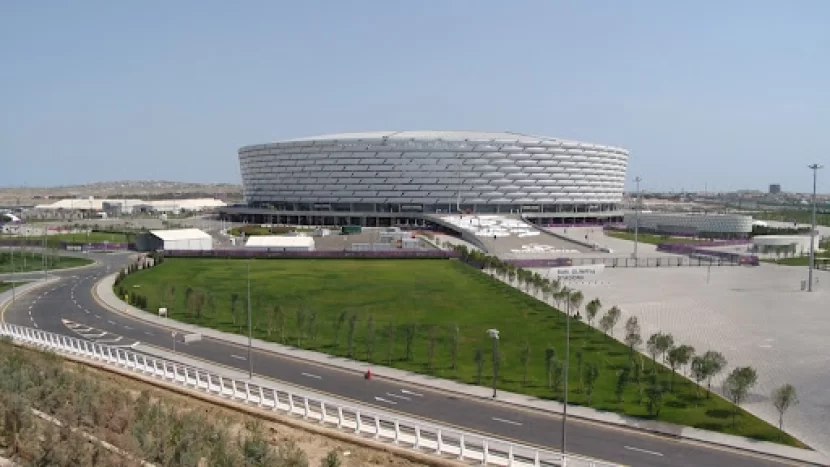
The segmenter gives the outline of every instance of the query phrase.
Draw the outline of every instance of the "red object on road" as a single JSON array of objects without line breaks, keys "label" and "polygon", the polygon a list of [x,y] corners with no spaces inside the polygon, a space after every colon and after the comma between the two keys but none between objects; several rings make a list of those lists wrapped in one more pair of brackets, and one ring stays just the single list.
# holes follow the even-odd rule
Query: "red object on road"
[{"label": "red object on road", "polygon": [[371,380],[372,376],[371,370],[369,369],[368,369],[364,376],[366,380]]}]

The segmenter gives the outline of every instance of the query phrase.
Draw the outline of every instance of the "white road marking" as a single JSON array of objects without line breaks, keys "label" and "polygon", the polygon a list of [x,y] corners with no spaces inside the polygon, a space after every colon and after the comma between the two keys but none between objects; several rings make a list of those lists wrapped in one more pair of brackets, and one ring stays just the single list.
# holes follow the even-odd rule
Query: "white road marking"
[{"label": "white road marking", "polygon": [[29,308],[29,310],[32,310],[33,309],[33,305],[30,305]]},{"label": "white road marking", "polygon": [[37,323],[33,321],[33,324],[35,328],[39,328],[38,327]]},{"label": "white road marking", "polygon": [[229,355],[233,358],[240,360],[246,360],[246,358],[245,357],[233,354]]},{"label": "white road marking", "polygon": [[122,336],[118,336],[118,337],[111,339],[100,339],[96,341],[99,343],[112,343],[119,342],[122,338]]},{"label": "white road marking", "polygon": [[387,396],[403,400],[409,401],[412,400],[408,397],[398,395],[387,392],[386,395]]},{"label": "white road marking", "polygon": [[321,376],[308,373],[301,373],[301,375],[308,377],[309,377],[317,379],[322,379],[322,377]]},{"label": "white road marking", "polygon": [[87,315],[88,314],[91,312],[87,309],[84,309],[84,311]]},{"label": "white road marking", "polygon": [[147,335],[151,336],[155,335],[153,333],[149,331],[147,331],[143,332]]},{"label": "white road marking", "polygon": [[134,329],[130,327],[131,326],[123,325],[124,329],[130,330]]},{"label": "white road marking", "polygon": [[135,348],[141,343],[137,341],[135,342],[129,346],[132,348]]},{"label": "white road marking", "polygon": [[509,420],[503,419],[496,417],[492,417],[492,420],[517,426],[519,426],[523,425],[522,423]]},{"label": "white road marking", "polygon": [[376,401],[383,402],[393,405],[396,405],[397,403],[397,402],[392,401],[379,397],[375,396],[374,398]]},{"label": "white road marking", "polygon": [[662,457],[664,456],[664,454],[657,452],[629,446],[624,446],[624,448],[630,450],[644,453]]},{"label": "white road marking", "polygon": [[401,392],[405,394],[412,395],[418,397],[423,397],[423,395],[415,392],[410,391],[405,389],[401,389]]},{"label": "white road marking", "polygon": [[96,314],[95,316],[97,319],[101,319],[101,316]]},{"label": "white road marking", "polygon": [[117,324],[113,321],[112,320],[108,320],[108,323],[112,325],[113,325]]}]

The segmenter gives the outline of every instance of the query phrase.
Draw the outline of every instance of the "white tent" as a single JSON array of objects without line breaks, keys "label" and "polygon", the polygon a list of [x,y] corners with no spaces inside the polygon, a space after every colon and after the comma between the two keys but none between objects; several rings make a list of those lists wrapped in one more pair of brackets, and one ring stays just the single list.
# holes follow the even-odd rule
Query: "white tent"
[{"label": "white tent", "polygon": [[149,249],[178,250],[185,250],[204,251],[213,249],[213,238],[207,233],[198,229],[176,229],[172,230],[153,230],[149,232],[151,236],[157,240],[153,243],[157,243]]},{"label": "white tent", "polygon": [[315,251],[315,241],[313,237],[303,236],[258,236],[250,236],[247,240],[245,246],[248,248],[254,248],[272,251]]}]

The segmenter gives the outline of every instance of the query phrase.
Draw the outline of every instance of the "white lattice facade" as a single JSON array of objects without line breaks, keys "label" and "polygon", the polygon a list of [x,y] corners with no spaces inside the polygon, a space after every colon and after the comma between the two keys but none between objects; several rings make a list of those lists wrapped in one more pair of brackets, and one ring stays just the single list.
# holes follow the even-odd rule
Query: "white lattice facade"
[{"label": "white lattice facade", "polygon": [[246,201],[249,206],[285,211],[391,212],[443,212],[457,210],[479,212],[535,212],[539,213],[578,212],[616,212],[622,197],[629,151],[607,146],[511,133],[441,132],[373,132],[332,135],[243,147],[238,151]]}]

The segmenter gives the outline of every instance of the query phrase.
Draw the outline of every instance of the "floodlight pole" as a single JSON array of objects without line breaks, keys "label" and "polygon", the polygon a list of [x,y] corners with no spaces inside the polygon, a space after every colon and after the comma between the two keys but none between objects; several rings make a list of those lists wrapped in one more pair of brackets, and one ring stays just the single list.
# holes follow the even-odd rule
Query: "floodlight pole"
[{"label": "floodlight pole", "polygon": [[824,167],[818,164],[817,164],[813,164],[807,167],[813,171],[812,211],[812,217],[810,239],[809,273],[808,274],[808,292],[812,292],[813,282],[813,273],[815,258],[815,246],[816,222],[816,198],[817,176],[818,170]]},{"label": "floodlight pole", "polygon": [[566,288],[565,298],[566,302],[566,341],[564,365],[564,397],[563,404],[562,427],[561,449],[562,459],[562,464],[565,465],[566,447],[566,430],[568,398],[569,361],[569,344],[570,322],[570,312],[571,300],[570,302],[571,291]]},{"label": "floodlight pole", "polygon": [[13,245],[10,250],[11,260],[11,279],[12,287],[11,285],[12,291],[12,304],[14,304],[16,300],[16,289],[15,274],[14,251]]},{"label": "floodlight pole", "polygon": [[47,251],[48,253],[47,246],[47,230],[44,226],[43,247],[42,256],[42,260],[44,271],[44,281],[48,280],[48,270]]},{"label": "floodlight pole", "polygon": [[247,292],[248,336],[248,350],[249,374],[249,379],[252,379],[253,371],[253,365],[251,357],[252,355],[252,327],[251,304],[251,291],[250,272],[251,260],[249,257],[247,264]]},{"label": "floodlight pole", "polygon": [[634,180],[636,184],[635,201],[635,215],[634,238],[634,253],[633,253],[635,261],[638,261],[638,234],[639,230],[640,188],[641,177],[637,176]]}]

